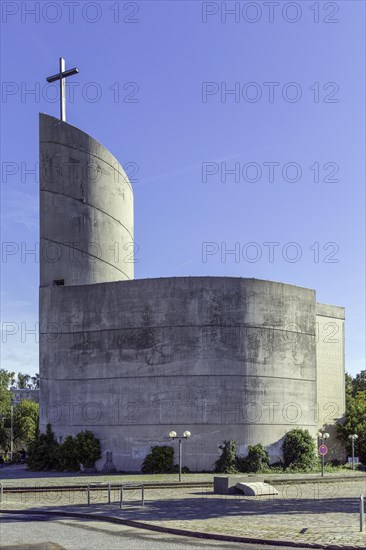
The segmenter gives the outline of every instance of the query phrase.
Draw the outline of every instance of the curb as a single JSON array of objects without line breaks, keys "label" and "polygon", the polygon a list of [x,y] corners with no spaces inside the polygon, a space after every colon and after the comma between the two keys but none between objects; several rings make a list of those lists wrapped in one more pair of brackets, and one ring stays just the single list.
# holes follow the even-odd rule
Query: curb
[{"label": "curb", "polygon": [[112,516],[99,516],[92,514],[88,514],[75,512],[19,510],[0,509],[0,514],[6,514],[41,516],[56,516],[103,521],[107,523],[113,523],[141,529],[175,535],[201,539],[253,544],[259,544],[277,546],[283,546],[295,548],[324,549],[355,550],[356,546],[332,545],[317,543],[298,542],[264,539],[260,539],[248,537],[242,537],[209,533],[164,527],[137,521],[120,519]]},{"label": "curb", "polygon": [[[89,485],[48,485],[26,486],[8,486],[1,482],[3,485],[3,489],[4,493],[27,493],[32,492],[39,493],[37,492],[70,491],[87,491]],[[159,489],[182,488],[209,488],[213,487],[213,482],[202,482],[160,483],[162,484],[149,482],[144,484],[145,489]],[[96,481],[96,485],[90,487],[91,491],[105,490],[109,482],[103,482],[103,487],[98,486]],[[120,489],[122,483],[110,483],[111,490],[115,490]],[[131,490],[127,485],[124,490]]]}]

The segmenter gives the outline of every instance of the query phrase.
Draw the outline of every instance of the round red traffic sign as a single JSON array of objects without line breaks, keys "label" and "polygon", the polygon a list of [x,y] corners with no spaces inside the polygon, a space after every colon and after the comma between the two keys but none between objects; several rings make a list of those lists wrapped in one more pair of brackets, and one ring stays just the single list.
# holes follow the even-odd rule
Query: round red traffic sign
[{"label": "round red traffic sign", "polygon": [[320,445],[318,450],[320,455],[324,456],[325,455],[328,453],[328,449],[326,445],[322,444],[323,445]]}]

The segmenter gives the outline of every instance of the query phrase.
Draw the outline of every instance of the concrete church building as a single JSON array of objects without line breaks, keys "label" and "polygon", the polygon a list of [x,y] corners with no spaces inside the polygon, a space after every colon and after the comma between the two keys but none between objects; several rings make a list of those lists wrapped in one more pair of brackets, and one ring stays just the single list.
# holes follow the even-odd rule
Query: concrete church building
[{"label": "concrete church building", "polygon": [[[334,424],[343,416],[345,408],[344,377],[344,308],[317,303],[315,290],[272,281],[229,277],[183,277],[134,280],[133,247],[133,191],[122,166],[101,144],[77,128],[50,116],[40,114],[40,227],[41,249],[40,284],[40,375],[41,430],[50,422],[58,440],[85,429],[91,430],[101,441],[103,451],[111,449],[116,469],[138,471],[151,446],[168,444],[168,431],[175,430],[179,435],[188,429],[193,436],[185,443],[183,464],[194,470],[212,469],[220,453],[218,446],[226,439],[236,439],[241,455],[247,454],[248,445],[259,443],[265,445],[273,461],[280,458],[282,437],[294,427],[307,428],[315,438],[319,428],[326,427],[331,434],[329,458],[342,456],[342,451],[334,435]],[[104,455],[96,467],[101,468],[106,459]]]}]

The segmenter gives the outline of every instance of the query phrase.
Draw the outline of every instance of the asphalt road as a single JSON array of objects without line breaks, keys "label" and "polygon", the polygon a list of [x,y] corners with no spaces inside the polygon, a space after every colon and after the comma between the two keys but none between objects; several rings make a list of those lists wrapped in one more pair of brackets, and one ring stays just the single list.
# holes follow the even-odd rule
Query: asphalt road
[{"label": "asphalt road", "polygon": [[95,521],[61,519],[55,520],[45,516],[16,516],[7,512],[0,515],[0,546],[1,550],[114,550],[126,549],[131,550],[161,550],[178,549],[198,550],[209,548],[231,549],[278,550],[285,547],[236,543],[197,539],[172,535]]}]

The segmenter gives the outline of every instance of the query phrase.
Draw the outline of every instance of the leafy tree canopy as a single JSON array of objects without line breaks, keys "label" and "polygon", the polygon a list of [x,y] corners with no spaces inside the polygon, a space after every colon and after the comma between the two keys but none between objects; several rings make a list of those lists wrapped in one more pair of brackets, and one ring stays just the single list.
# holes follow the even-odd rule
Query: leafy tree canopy
[{"label": "leafy tree canopy", "polygon": [[[351,456],[352,441],[348,439],[350,435],[357,434],[358,438],[355,442],[355,452],[356,456],[359,456],[361,462],[365,465],[366,463],[366,389],[355,391],[346,395],[346,409],[345,420],[343,424],[338,424],[338,435],[344,442],[346,446],[347,454]],[[363,383],[360,379],[356,382],[355,387],[362,387]]]},{"label": "leafy tree canopy", "polygon": [[39,404],[30,400],[23,400],[18,403],[14,409],[14,438],[27,445],[35,439],[38,431],[39,415]]}]

